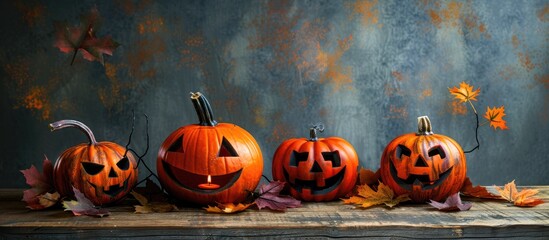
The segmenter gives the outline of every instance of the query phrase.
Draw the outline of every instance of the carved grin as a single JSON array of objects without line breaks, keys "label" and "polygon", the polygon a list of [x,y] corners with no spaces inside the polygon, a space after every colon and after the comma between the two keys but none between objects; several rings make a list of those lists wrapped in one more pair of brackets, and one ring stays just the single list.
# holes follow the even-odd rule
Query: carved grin
[{"label": "carved grin", "polygon": [[286,169],[283,170],[284,175],[287,180],[292,188],[296,189],[296,191],[301,192],[305,189],[309,189],[313,195],[321,194],[325,194],[330,192],[337,188],[342,181],[343,180],[346,166],[345,166],[335,175],[329,178],[325,179],[325,185],[321,187],[317,185],[317,180],[307,180],[295,179],[295,182],[291,182],[288,173]]},{"label": "carved grin", "polygon": [[105,194],[109,195],[110,197],[114,197],[118,195],[118,194],[127,190],[128,186],[128,180],[129,180],[131,176],[131,172],[130,174],[122,184],[122,186],[119,185],[121,184],[110,185],[108,189],[110,190],[105,190],[100,187],[97,186],[89,181],[87,182],[91,185],[96,189],[96,193],[97,192],[101,189],[104,191],[101,191]]},{"label": "carved grin", "polygon": [[220,192],[229,188],[239,179],[243,169],[241,169],[235,172],[222,175],[211,175],[212,183],[219,184],[221,188],[210,190],[198,188],[198,185],[207,182],[207,175],[203,175],[194,173],[177,168],[164,161],[163,162],[163,166],[165,171],[170,178],[181,187],[196,192],[207,194],[212,194]]},{"label": "carved grin", "polygon": [[424,190],[428,190],[433,189],[439,186],[443,183],[453,170],[453,166],[444,172],[439,175],[439,179],[433,182],[431,182],[428,175],[422,175],[410,174],[407,179],[403,179],[399,178],[397,173],[396,168],[390,160],[390,170],[392,178],[397,182],[397,184],[406,189],[411,191],[414,185],[419,186]]}]

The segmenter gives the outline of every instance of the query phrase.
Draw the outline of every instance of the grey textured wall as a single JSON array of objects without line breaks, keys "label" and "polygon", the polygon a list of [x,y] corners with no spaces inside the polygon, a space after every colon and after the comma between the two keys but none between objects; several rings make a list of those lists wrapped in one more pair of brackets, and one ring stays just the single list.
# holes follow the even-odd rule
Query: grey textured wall
[{"label": "grey textured wall", "polygon": [[[87,140],[77,129],[50,133],[47,124],[58,119],[77,119],[89,125],[98,139],[126,143],[131,123],[131,110],[150,115],[151,150],[145,161],[154,168],[159,145],[175,128],[197,122],[189,97],[189,91],[201,91],[210,99],[218,120],[238,124],[253,134],[262,148],[265,158],[265,174],[271,176],[271,158],[276,148],[285,138],[307,136],[309,124],[323,122],[326,127],[325,136],[335,135],[345,138],[356,147],[362,167],[378,168],[381,154],[386,144],[398,135],[416,130],[416,116],[429,115],[434,125],[434,131],[453,137],[467,150],[474,146],[474,116],[466,104],[455,104],[447,89],[464,81],[482,89],[475,106],[482,115],[487,107],[504,106],[509,130],[495,131],[486,124],[480,128],[481,149],[467,155],[469,176],[478,184],[502,184],[513,179],[522,185],[549,184],[547,158],[549,154],[549,1],[365,1],[191,1],[116,0],[112,1],[1,1],[0,96],[1,100],[0,187],[24,187],[24,179],[18,170],[28,168],[31,164],[40,165],[44,154],[53,160],[65,149]],[[104,23],[97,31],[98,37],[110,35],[121,44],[104,64],[84,60],[80,55],[70,67],[71,54],[64,54],[54,47],[55,20],[77,25],[80,16],[96,6]],[[138,118],[134,147],[141,151],[144,145],[143,118]]]}]

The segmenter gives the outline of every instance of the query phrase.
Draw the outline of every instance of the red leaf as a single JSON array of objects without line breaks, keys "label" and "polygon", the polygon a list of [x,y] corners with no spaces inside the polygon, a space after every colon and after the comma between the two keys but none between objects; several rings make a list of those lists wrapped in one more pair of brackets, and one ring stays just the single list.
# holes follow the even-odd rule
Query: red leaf
[{"label": "red leaf", "polygon": [[77,200],[75,202],[74,200],[68,201],[63,201],[63,206],[65,209],[65,211],[71,211],[76,216],[84,215],[101,217],[110,215],[109,210],[98,208],[78,190],[73,187],[73,191],[75,196]]},{"label": "red leaf", "polygon": [[280,191],[284,188],[285,183],[278,181],[273,181],[268,184],[261,186],[259,192],[259,197],[255,201],[255,203],[259,209],[266,208],[277,211],[284,211],[288,208],[293,208],[301,206],[301,201],[297,200],[290,196],[280,195]]},{"label": "red leaf", "polygon": [[24,191],[22,201],[26,202],[28,208],[35,210],[46,208],[47,206],[40,204],[40,196],[41,196],[53,190],[53,180],[52,176],[53,172],[53,166],[50,160],[44,155],[43,168],[43,173],[40,173],[36,167],[33,164],[29,169],[21,170],[26,180],[26,182],[31,188]]},{"label": "red leaf", "polygon": [[434,207],[441,211],[464,211],[468,210],[472,207],[472,203],[462,203],[459,193],[455,193],[447,198],[445,202],[443,203],[438,202],[433,200],[430,200],[429,204]]},{"label": "red leaf", "polygon": [[499,195],[495,194],[489,192],[485,187],[478,185],[474,187],[469,177],[467,177],[464,182],[464,184],[461,190],[460,189],[462,195],[469,196],[478,198],[491,199],[502,199]]},{"label": "red leaf", "polygon": [[63,53],[68,53],[72,52],[73,56],[71,62],[71,66],[74,61],[76,54],[80,50],[84,59],[91,61],[98,61],[102,64],[104,64],[103,54],[112,55],[114,50],[120,45],[109,36],[98,38],[96,37],[96,33],[99,23],[99,15],[97,9],[93,8],[89,14],[83,17],[80,26],[74,27],[70,27],[65,23],[56,24],[56,39],[54,45],[56,47]]}]

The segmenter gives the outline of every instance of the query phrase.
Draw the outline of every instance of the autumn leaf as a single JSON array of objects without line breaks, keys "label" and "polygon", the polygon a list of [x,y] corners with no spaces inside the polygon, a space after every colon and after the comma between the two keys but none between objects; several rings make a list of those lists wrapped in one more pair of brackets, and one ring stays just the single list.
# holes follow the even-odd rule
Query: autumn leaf
[{"label": "autumn leaf", "polygon": [[137,187],[133,190],[137,193],[145,197],[148,201],[149,202],[164,202],[168,201],[168,197],[162,189],[153,181],[147,178],[144,187]]},{"label": "autumn leaf", "polygon": [[232,203],[228,203],[226,204],[218,204],[218,206],[208,206],[207,208],[203,208],[208,212],[215,213],[222,213],[227,214],[240,212],[245,210],[254,204],[255,203],[245,204],[240,203],[236,205]]},{"label": "autumn leaf", "polygon": [[93,205],[93,203],[88,199],[77,189],[73,187],[73,191],[76,199],[76,201],[73,200],[69,201],[63,201],[63,206],[65,209],[65,211],[70,211],[76,216],[84,215],[100,217],[107,216],[111,213],[108,210],[99,208]]},{"label": "autumn leaf", "polygon": [[259,197],[255,201],[255,203],[259,209],[266,208],[277,211],[284,211],[288,208],[293,208],[301,206],[301,201],[297,200],[293,197],[284,195],[280,195],[280,191],[284,188],[285,182],[275,181],[270,182],[270,183],[262,185],[259,190]]},{"label": "autumn leaf", "polygon": [[474,187],[469,177],[467,177],[464,182],[464,184],[460,191],[462,195],[467,196],[479,198],[490,199],[502,199],[499,195],[495,194],[489,192],[485,187],[478,185]]},{"label": "autumn leaf", "polygon": [[35,210],[42,209],[55,205],[57,201],[53,203],[46,200],[47,199],[53,200],[59,200],[59,196],[55,199],[55,195],[45,195],[52,191],[53,191],[53,166],[50,160],[44,155],[42,174],[37,169],[33,164],[29,169],[21,170],[26,180],[26,182],[31,188],[24,191],[22,201],[26,202],[28,208]]},{"label": "autumn leaf", "polygon": [[135,213],[152,213],[156,212],[160,213],[165,212],[177,211],[178,209],[175,205],[165,202],[156,202],[150,201],[144,196],[134,191],[129,192],[136,198],[141,205],[134,205],[135,209]]},{"label": "autumn leaf", "polygon": [[490,126],[497,130],[498,126],[501,130],[505,130],[509,128],[507,126],[505,120],[503,120],[503,116],[505,116],[504,110],[505,111],[504,105],[499,108],[495,108],[497,107],[492,108],[488,107],[484,117],[490,122]]},{"label": "autumn leaf", "polygon": [[536,189],[523,189],[519,192],[516,187],[514,179],[512,182],[505,184],[504,188],[502,189],[496,186],[494,186],[496,190],[500,193],[501,197],[517,206],[522,207],[532,207],[541,204],[545,202],[541,199],[533,197],[540,191]]},{"label": "autumn leaf", "polygon": [[345,204],[352,204],[357,205],[362,208],[367,208],[372,206],[384,204],[387,206],[392,208],[401,202],[409,201],[410,199],[407,194],[400,195],[395,198],[393,190],[387,186],[380,182],[377,191],[375,191],[367,185],[359,185],[357,188],[357,196],[353,196],[348,199],[342,199]]},{"label": "autumn leaf", "polygon": [[376,172],[374,172],[368,169],[366,169],[362,167],[359,172],[359,181],[360,185],[362,185],[366,184],[372,186],[370,185],[374,185],[378,183],[380,179],[380,172],[379,168]]},{"label": "autumn leaf", "polygon": [[473,86],[470,85],[464,82],[461,82],[459,88],[458,88],[454,86],[453,88],[449,88],[449,92],[453,95],[454,95],[456,99],[460,100],[462,102],[473,101],[477,101],[476,97],[477,97],[480,92],[480,88],[473,90]]},{"label": "autumn leaf", "polygon": [[60,23],[56,24],[56,33],[55,35],[56,39],[54,45],[56,47],[63,53],[73,53],[71,64],[72,65],[77,54],[80,50],[84,59],[91,61],[98,61],[104,65],[104,61],[103,54],[113,55],[113,51],[120,45],[109,36],[101,38],[96,37],[96,33],[99,23],[99,14],[97,8],[92,8],[91,12],[86,16],[83,17],[80,26],[72,27],[67,26],[65,23]]},{"label": "autumn leaf", "polygon": [[447,198],[444,203],[442,203],[432,200],[430,200],[429,204],[434,207],[441,211],[464,211],[468,210],[472,207],[472,203],[462,203],[459,193],[455,193]]}]

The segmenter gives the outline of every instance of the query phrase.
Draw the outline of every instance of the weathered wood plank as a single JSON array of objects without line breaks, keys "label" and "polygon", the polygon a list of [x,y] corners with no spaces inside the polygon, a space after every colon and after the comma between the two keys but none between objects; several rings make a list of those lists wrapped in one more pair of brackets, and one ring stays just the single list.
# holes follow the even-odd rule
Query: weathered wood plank
[{"label": "weathered wood plank", "polygon": [[[312,238],[335,237],[358,238],[363,237],[386,238],[454,238],[458,237],[475,238],[495,237],[493,238],[514,237],[542,238],[549,236],[549,204],[545,203],[533,208],[523,208],[515,207],[501,201],[482,201],[474,200],[473,208],[469,211],[446,213],[437,211],[425,204],[405,204],[393,209],[379,207],[363,210],[356,209],[352,206],[343,204],[339,201],[326,203],[305,203],[302,208],[291,209],[284,213],[265,211],[248,211],[232,215],[210,214],[200,209],[183,207],[177,212],[149,214],[133,214],[133,201],[127,201],[120,205],[109,208],[113,215],[104,218],[76,217],[59,209],[33,211],[26,209],[21,199],[21,190],[0,190],[0,238],[82,238],[110,237],[133,238],[150,238],[154,237],[198,239],[212,237],[219,238],[242,237],[293,238],[308,237]],[[540,196],[547,202],[549,198],[549,187],[540,186]]]}]

